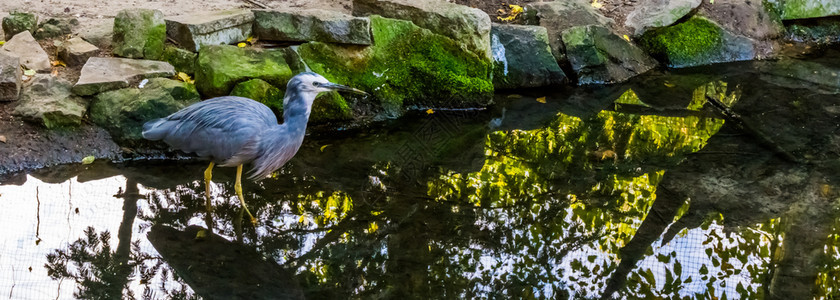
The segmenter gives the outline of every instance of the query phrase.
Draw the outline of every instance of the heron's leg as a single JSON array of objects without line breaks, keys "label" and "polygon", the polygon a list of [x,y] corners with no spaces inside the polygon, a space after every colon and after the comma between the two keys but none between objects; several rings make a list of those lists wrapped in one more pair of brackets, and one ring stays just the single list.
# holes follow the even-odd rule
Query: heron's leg
[{"label": "heron's leg", "polygon": [[239,199],[244,210],[249,216],[252,224],[256,225],[257,221],[255,217],[251,214],[246,205],[244,199],[242,191],[241,182],[241,176],[243,165],[241,164],[237,166],[237,170],[235,186],[235,190]]},{"label": "heron's leg", "polygon": [[206,210],[209,213],[213,212],[212,211],[211,194],[210,188],[210,184],[212,176],[212,170],[214,166],[214,162],[211,161],[209,165],[205,171],[204,170],[205,188]]}]

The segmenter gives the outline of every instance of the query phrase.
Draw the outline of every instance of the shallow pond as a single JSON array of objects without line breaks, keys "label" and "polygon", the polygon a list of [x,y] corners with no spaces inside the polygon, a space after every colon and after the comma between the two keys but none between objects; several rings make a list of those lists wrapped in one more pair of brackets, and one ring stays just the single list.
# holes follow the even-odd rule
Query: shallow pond
[{"label": "shallow pond", "polygon": [[840,62],[835,54],[803,61],[751,62],[650,74],[618,86],[570,89],[527,95],[497,95],[497,106],[487,110],[418,112],[395,122],[371,129],[309,136],[297,156],[270,179],[244,182],[245,200],[260,222],[254,227],[244,218],[233,189],[234,168],[216,168],[211,188],[213,213],[205,212],[203,161],[142,161],[62,166],[2,177],[0,192],[0,293],[12,299],[129,298],[281,299],[412,298],[631,298],[835,298],[840,296],[840,175],[840,98]]}]

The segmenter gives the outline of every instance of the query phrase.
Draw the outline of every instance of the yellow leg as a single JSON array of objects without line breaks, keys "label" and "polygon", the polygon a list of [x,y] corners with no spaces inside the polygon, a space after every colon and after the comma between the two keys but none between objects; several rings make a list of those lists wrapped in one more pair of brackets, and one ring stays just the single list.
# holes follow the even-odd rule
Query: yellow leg
[{"label": "yellow leg", "polygon": [[209,213],[211,213],[213,209],[212,207],[211,198],[210,184],[212,177],[212,170],[214,166],[214,162],[210,162],[209,167],[204,171],[205,187],[206,210]]},{"label": "yellow leg", "polygon": [[249,216],[253,225],[257,224],[256,218],[251,214],[246,205],[244,199],[242,192],[241,181],[241,177],[243,165],[241,164],[237,166],[237,170],[235,186],[235,190],[239,199],[244,210]]}]

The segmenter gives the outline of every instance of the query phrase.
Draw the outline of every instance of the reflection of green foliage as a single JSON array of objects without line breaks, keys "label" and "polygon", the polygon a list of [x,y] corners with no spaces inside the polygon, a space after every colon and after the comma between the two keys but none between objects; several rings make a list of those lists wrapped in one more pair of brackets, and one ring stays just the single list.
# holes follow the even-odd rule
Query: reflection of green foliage
[{"label": "reflection of green foliage", "polygon": [[840,299],[840,219],[835,219],[824,249],[827,261],[822,262],[819,268],[815,291],[815,299]]}]

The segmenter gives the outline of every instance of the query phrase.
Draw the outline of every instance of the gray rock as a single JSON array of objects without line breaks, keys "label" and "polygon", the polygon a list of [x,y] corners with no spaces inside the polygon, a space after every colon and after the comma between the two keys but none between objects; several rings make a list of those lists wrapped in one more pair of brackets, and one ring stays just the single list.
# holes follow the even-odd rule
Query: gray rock
[{"label": "gray rock", "polygon": [[20,68],[20,61],[18,57],[8,55],[0,51],[0,101],[13,101],[18,99],[20,93],[22,72]]},{"label": "gray rock", "polygon": [[59,58],[69,66],[84,65],[90,57],[96,56],[99,52],[99,48],[87,42],[78,36],[65,41],[59,49]]},{"label": "gray rock", "polygon": [[44,50],[37,42],[29,31],[24,31],[16,35],[2,46],[2,51],[6,52],[6,53],[20,58],[20,62],[25,68],[41,72],[45,72],[50,71],[51,66],[48,54]]},{"label": "gray rock", "polygon": [[318,9],[310,9],[308,10],[282,11],[274,10],[255,10],[254,13],[256,18],[254,28],[256,36],[265,40],[290,41],[316,41],[334,43],[371,45],[370,28],[369,18],[355,17],[338,12]]},{"label": "gray rock", "polygon": [[88,19],[81,23],[81,27],[78,32],[78,36],[101,49],[110,48],[112,45],[112,41],[114,34],[114,18],[105,18],[103,19]]},{"label": "gray rock", "polygon": [[78,127],[81,123],[86,111],[87,103],[83,98],[73,95],[70,91],[71,87],[70,83],[56,78],[49,74],[36,74],[33,79],[31,84],[24,88],[19,105],[15,109],[13,114],[22,118],[27,121],[37,123],[51,129],[59,128]]},{"label": "gray rock", "polygon": [[[634,10],[628,14],[625,25],[633,30],[634,35],[638,36],[650,29],[665,27],[669,26],[685,16],[701,4],[701,0],[642,0],[636,5]],[[715,7],[719,4],[715,2]]]},{"label": "gray rock", "polygon": [[174,67],[168,62],[117,58],[113,58],[91,57],[83,67],[78,82],[73,86],[72,90],[75,94],[84,96],[91,95],[105,91],[129,87],[143,79],[157,77],[167,77],[175,75]]},{"label": "gray rock", "polygon": [[543,2],[526,4],[524,8],[525,12],[524,21],[526,25],[538,25],[546,28],[548,33],[549,41],[552,50],[552,54],[560,61],[564,60],[564,49],[561,36],[563,31],[574,26],[599,25],[607,27],[614,22],[597,12],[588,1],[582,0],[568,0],[566,1]]},{"label": "gray rock", "polygon": [[785,30],[780,18],[776,15],[767,11],[762,2],[756,1],[726,0],[718,0],[712,5],[702,5],[698,14],[720,25],[723,29],[736,36],[740,36],[748,38],[752,40],[754,44],[756,58],[765,58],[774,56],[780,47],[778,44],[777,39],[783,35]]},{"label": "gray rock", "polygon": [[75,27],[79,25],[79,21],[74,18],[51,18],[46,21],[42,22],[38,27],[33,34],[34,37],[39,40],[54,38],[70,34]]},{"label": "gray rock", "polygon": [[635,45],[615,34],[605,27],[594,25],[571,27],[562,33],[562,40],[566,47],[566,54],[569,61],[578,78],[578,85],[593,84],[618,83],[645,72],[656,66],[656,62],[643,51]]},{"label": "gray rock", "polygon": [[239,41],[243,41],[251,35],[254,18],[254,13],[248,10],[240,9],[232,9],[234,10],[212,11],[169,17],[165,18],[167,29],[167,36],[184,48],[193,51],[199,51],[202,45],[210,45],[231,44]]},{"label": "gray rock", "polygon": [[127,9],[119,12],[114,21],[113,51],[115,55],[130,58],[138,58],[157,59],[162,55],[166,38],[166,25],[162,14],[159,10],[141,9]]},{"label": "gray rock", "polygon": [[110,91],[97,95],[90,108],[90,118],[97,125],[107,130],[115,141],[122,146],[140,146],[149,144],[141,135],[143,124],[150,120],[163,117],[200,100],[199,95],[194,85],[179,81],[163,78],[151,78],[143,88],[129,88]]},{"label": "gray rock", "polygon": [[490,40],[489,35],[491,28],[491,24],[489,16],[481,10],[440,0],[353,0],[353,14],[357,16],[379,15],[384,17],[411,21],[418,26],[460,42],[465,49],[487,59],[491,59]]},{"label": "gray rock", "polygon": [[29,31],[31,34],[35,30],[37,25],[38,17],[33,14],[29,13],[21,12],[12,12],[7,16],[3,18],[2,23],[2,28],[5,36],[5,40],[9,40],[15,35],[19,33],[25,31]]},{"label": "gray rock", "polygon": [[559,84],[565,81],[566,77],[551,52],[549,44],[547,31],[544,27],[523,25],[493,24],[491,32],[491,45],[495,66],[493,79],[495,88],[499,89],[514,88],[525,88],[546,86]]}]

